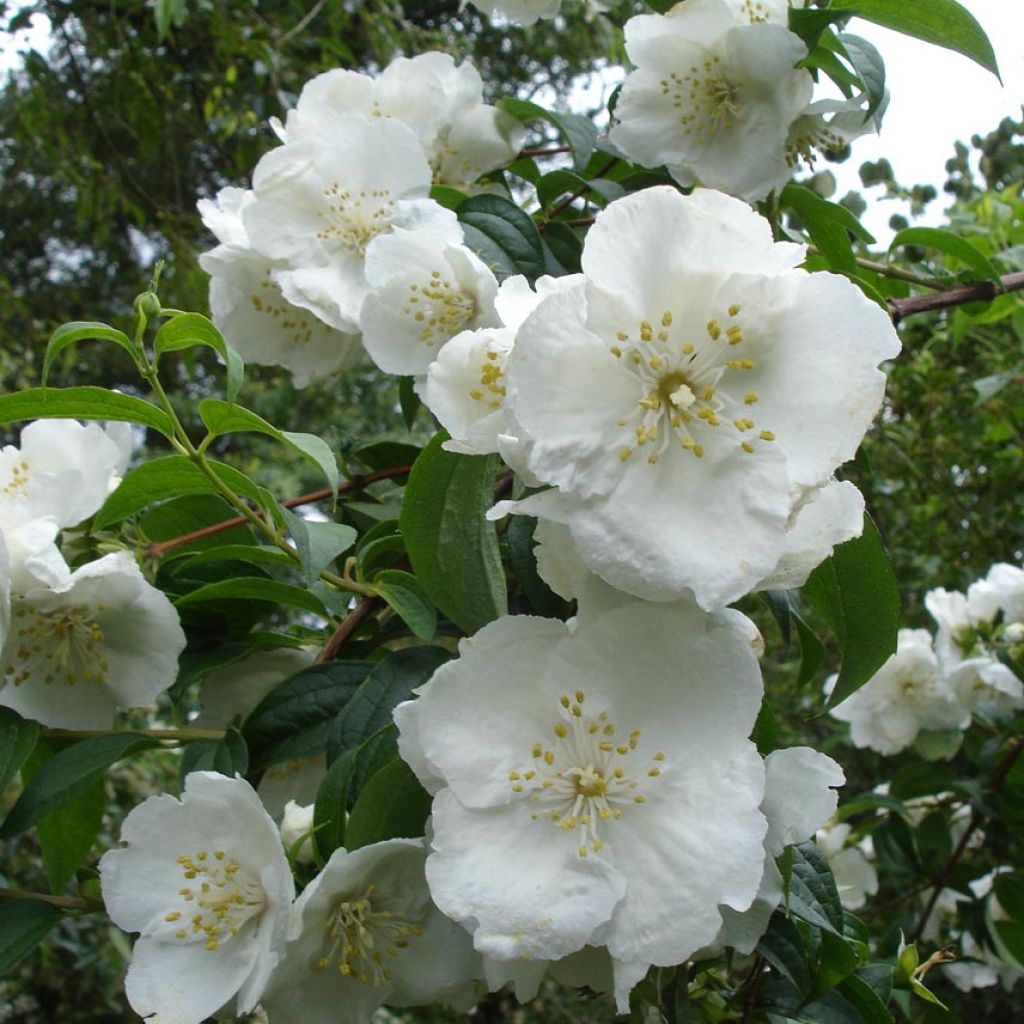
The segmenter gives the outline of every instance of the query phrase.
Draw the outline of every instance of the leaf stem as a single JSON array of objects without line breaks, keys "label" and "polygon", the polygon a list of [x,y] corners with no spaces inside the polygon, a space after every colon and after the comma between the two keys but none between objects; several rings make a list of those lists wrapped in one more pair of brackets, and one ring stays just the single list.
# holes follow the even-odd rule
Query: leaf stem
[{"label": "leaf stem", "polygon": [[26,899],[46,903],[65,910],[76,910],[90,912],[98,912],[106,910],[103,901],[83,898],[59,896],[0,887],[0,899],[21,900]]},{"label": "leaf stem", "polygon": [[43,729],[41,734],[44,738],[63,739],[87,739],[122,733],[128,733],[145,736],[153,739],[175,741],[184,743],[202,741],[221,741],[225,735],[224,730],[210,729],[182,728],[180,729],[149,729],[75,730]]}]

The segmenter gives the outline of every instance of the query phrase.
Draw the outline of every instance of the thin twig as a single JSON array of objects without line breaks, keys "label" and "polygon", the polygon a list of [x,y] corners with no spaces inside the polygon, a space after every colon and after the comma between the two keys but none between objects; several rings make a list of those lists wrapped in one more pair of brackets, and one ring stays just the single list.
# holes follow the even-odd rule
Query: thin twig
[{"label": "thin twig", "polygon": [[71,910],[80,910],[90,912],[96,912],[106,910],[103,901],[91,899],[59,896],[4,888],[0,888],[0,898],[13,900],[24,899],[47,903],[62,909]]},{"label": "thin twig", "polygon": [[521,150],[517,157],[521,158],[536,157],[566,153],[571,152],[571,147],[567,146],[555,146],[547,148],[529,148]]},{"label": "thin twig", "polygon": [[335,632],[314,660],[314,664],[320,664],[334,659],[343,645],[361,623],[369,614],[380,598],[373,596],[364,596],[341,622]]},{"label": "thin twig", "polygon": [[[586,183],[550,210],[547,216],[548,221],[552,219],[565,210],[586,193],[590,187],[590,182]],[[619,157],[612,157],[592,176],[595,178],[602,178],[618,161]]]},{"label": "thin twig", "polygon": [[998,281],[985,281],[963,285],[931,295],[915,296],[904,299],[888,299],[888,305],[894,322],[898,323],[906,316],[923,312],[949,308],[975,301],[991,300],[1001,294],[1024,290],[1024,271],[1002,276]]},{"label": "thin twig", "polygon": [[225,730],[181,728],[183,729],[152,729],[78,730],[43,729],[41,735],[45,738],[68,740],[88,739],[120,733],[137,735],[156,740],[185,742],[208,741],[219,741],[225,738]]},{"label": "thin twig", "polygon": [[318,0],[307,14],[294,26],[279,39],[276,47],[281,48],[305,28],[319,13],[324,6],[326,0]]},{"label": "thin twig", "polygon": [[[362,489],[375,482],[405,475],[410,472],[411,466],[391,467],[353,478],[340,485],[337,489],[325,488],[285,500],[281,504],[287,509],[328,499],[335,495],[340,495]],[[249,521],[243,516],[236,516],[164,541],[153,542],[146,547],[146,556],[155,559],[162,557],[166,552],[200,539],[219,533],[236,526],[244,525]]]}]

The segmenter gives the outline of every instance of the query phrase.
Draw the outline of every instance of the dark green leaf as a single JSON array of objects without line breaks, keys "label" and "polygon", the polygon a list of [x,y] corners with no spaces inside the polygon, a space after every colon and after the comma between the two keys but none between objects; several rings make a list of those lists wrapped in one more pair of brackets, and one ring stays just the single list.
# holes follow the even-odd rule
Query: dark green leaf
[{"label": "dark green leaf", "polygon": [[82,740],[59,752],[44,764],[29,781],[0,829],[0,837],[6,838],[24,832],[44,816],[51,813],[87,791],[105,772],[115,762],[126,756],[156,746],[155,740],[138,733],[119,732]]},{"label": "dark green leaf", "polygon": [[436,609],[426,592],[412,574],[396,570],[385,570],[377,575],[372,582],[373,588],[403,620],[416,636],[427,642],[431,641],[436,633],[437,621]]},{"label": "dark green leaf", "polygon": [[40,731],[39,723],[21,718],[17,713],[7,707],[0,707],[0,796],[21,769],[35,747]]},{"label": "dark green leaf", "polygon": [[300,556],[303,574],[307,586],[311,587],[323,570],[341,554],[351,548],[357,537],[357,531],[351,526],[333,522],[318,522],[304,519],[284,507],[282,511],[290,534]]},{"label": "dark green leaf", "polygon": [[492,456],[467,456],[444,451],[441,446],[447,435],[442,431],[428,444],[415,463],[407,484],[399,524],[415,575],[438,609],[468,634],[507,612],[506,589],[495,527],[484,516],[493,503],[493,483],[498,461]]},{"label": "dark green leaf", "polygon": [[361,446],[352,451],[349,456],[350,461],[358,461],[371,471],[412,465],[421,450],[420,446],[403,442],[389,441],[382,441]]},{"label": "dark green leaf", "polygon": [[311,667],[288,678],[273,689],[254,709],[244,723],[243,734],[253,754],[253,767],[260,768],[284,761],[311,756],[325,750],[334,719],[350,700],[371,669],[369,662],[337,660]]},{"label": "dark green leaf", "polygon": [[213,771],[229,777],[246,774],[248,770],[248,748],[242,736],[236,728],[229,728],[225,733],[224,739],[219,741],[189,743],[183,753],[179,768],[180,777],[183,785],[189,773],[196,771]]},{"label": "dark green leaf", "polygon": [[52,892],[59,893],[91,850],[101,826],[105,802],[103,780],[98,777],[72,801],[40,819],[37,824],[37,833],[50,886]]},{"label": "dark green leaf", "polygon": [[259,577],[241,577],[220,581],[202,586],[180,597],[174,602],[177,608],[204,602],[215,602],[223,600],[255,600],[299,608],[325,618],[329,617],[323,603],[314,595],[305,589],[277,581]]},{"label": "dark green leaf", "polygon": [[997,876],[994,886],[995,895],[1004,911],[1017,923],[1024,925],[1024,870],[1019,869],[1011,873],[1004,873]]},{"label": "dark green leaf", "polygon": [[413,377],[401,377],[399,383],[399,402],[406,428],[411,430],[417,413],[422,403],[421,399],[415,390],[415,381]]},{"label": "dark green leaf", "polygon": [[820,994],[833,988],[850,975],[858,964],[857,954],[845,939],[830,931],[822,930],[818,966],[814,982],[815,993]]},{"label": "dark green leaf", "polygon": [[69,346],[85,340],[102,340],[109,341],[125,349],[137,365],[136,352],[129,338],[121,331],[102,323],[92,322],[70,322],[62,325],[53,332],[49,339],[44,359],[41,380],[46,385],[53,362],[57,355]]},{"label": "dark green leaf", "polygon": [[396,756],[370,777],[356,799],[346,826],[346,847],[351,850],[390,838],[415,838],[423,835],[425,822],[430,812],[431,798],[402,759]]},{"label": "dark green leaf", "polygon": [[792,871],[789,888],[789,908],[792,914],[819,927],[837,934],[841,934],[843,923],[843,913],[835,882],[824,856],[812,841],[793,845]]},{"label": "dark green leaf", "polygon": [[504,98],[497,105],[524,123],[537,120],[545,120],[554,126],[564,137],[572,152],[574,167],[577,172],[581,172],[586,166],[595,147],[598,135],[597,126],[588,118],[577,114],[549,111],[529,101],[512,98]]},{"label": "dark green leaf", "polygon": [[353,777],[358,753],[358,746],[345,751],[332,762],[317,791],[314,808],[314,847],[323,860],[328,859],[334,850],[345,843],[345,830],[349,803],[348,794]]},{"label": "dark green leaf", "polygon": [[42,941],[63,915],[58,908],[39,900],[18,899],[0,901],[0,976],[7,973]]},{"label": "dark green leaf", "polygon": [[64,388],[32,388],[19,392],[0,396],[0,424],[33,419],[54,418],[75,418],[85,420],[111,420],[137,423],[154,429],[168,438],[173,438],[173,427],[169,418],[162,410],[144,400],[93,386]]},{"label": "dark green leaf", "polygon": [[[211,495],[190,495],[168,501],[145,511],[138,521],[140,532],[147,540],[162,541],[180,537],[216,523],[221,523],[232,517],[233,511],[222,498]],[[177,556],[230,544],[254,543],[252,531],[248,525],[238,525],[209,536],[201,536],[174,549]]]},{"label": "dark green leaf", "polygon": [[[545,226],[543,233],[543,240],[549,271],[559,271],[551,276],[562,276],[581,271],[582,241],[573,228],[561,221],[550,221]],[[556,261],[557,265],[552,265],[551,260]]]},{"label": "dark green leaf", "polygon": [[572,604],[554,593],[538,573],[535,552],[534,535],[538,520],[528,516],[512,516],[506,532],[510,564],[520,589],[528,602],[532,613],[548,617],[566,619],[571,614]]},{"label": "dark green leaf", "polygon": [[533,281],[544,273],[544,254],[540,234],[533,220],[512,201],[498,195],[478,195],[466,200],[457,211],[465,235],[464,242],[471,249],[500,276],[523,274]]},{"label": "dark green leaf", "polygon": [[858,16],[885,27],[961,53],[999,77],[997,62],[989,39],[974,17],[956,0],[833,0],[830,8],[834,11],[853,11]]},{"label": "dark green leaf", "polygon": [[769,926],[759,942],[758,951],[770,965],[790,981],[801,994],[809,992],[811,981],[809,955],[799,930],[794,923],[781,912],[776,911],[772,916]]}]

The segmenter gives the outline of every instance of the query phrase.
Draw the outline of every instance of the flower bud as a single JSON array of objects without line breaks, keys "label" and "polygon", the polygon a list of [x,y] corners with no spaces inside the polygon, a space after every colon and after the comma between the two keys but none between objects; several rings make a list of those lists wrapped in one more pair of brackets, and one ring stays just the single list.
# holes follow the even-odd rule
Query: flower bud
[{"label": "flower bud", "polygon": [[311,837],[313,827],[314,805],[303,806],[290,799],[285,807],[284,816],[280,825],[281,836],[285,849],[290,855],[295,844],[300,844],[295,853],[295,862],[305,864],[312,863],[314,859]]},{"label": "flower bud", "polygon": [[162,308],[159,298],[154,292],[149,291],[138,294],[134,300],[133,305],[137,313],[142,315],[147,318],[154,318],[160,315]]},{"label": "flower bud", "polygon": [[1006,641],[1011,644],[1019,644],[1024,643],[1024,623],[1020,622],[1014,622],[1007,625],[1004,633]]}]

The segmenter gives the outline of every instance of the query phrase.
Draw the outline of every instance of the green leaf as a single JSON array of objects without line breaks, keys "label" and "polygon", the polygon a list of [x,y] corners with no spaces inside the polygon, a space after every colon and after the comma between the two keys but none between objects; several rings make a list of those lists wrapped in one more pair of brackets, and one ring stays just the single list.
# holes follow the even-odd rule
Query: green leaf
[{"label": "green leaf", "polygon": [[403,620],[415,635],[426,642],[432,641],[436,632],[437,622],[436,609],[426,592],[412,574],[397,570],[384,570],[373,579],[372,584],[374,589]]},{"label": "green leaf", "polygon": [[246,562],[257,566],[294,567],[294,559],[279,549],[266,546],[237,544],[229,544],[221,546],[214,547],[186,558],[179,559],[171,571],[174,577],[189,577],[193,570],[203,565],[219,562]]},{"label": "green leaf", "polygon": [[141,399],[93,386],[64,388],[32,388],[19,392],[0,396],[0,424],[33,419],[56,418],[75,418],[85,420],[111,420],[137,423],[152,428],[170,439],[175,435],[170,418],[159,408]]},{"label": "green leaf", "polygon": [[322,571],[341,554],[353,546],[357,538],[357,531],[350,526],[333,522],[318,522],[304,519],[286,508],[281,508],[292,539],[300,556],[303,575],[308,587],[312,587]]},{"label": "green leaf", "polygon": [[417,413],[422,404],[422,400],[415,391],[415,379],[411,377],[401,377],[399,381],[399,399],[402,415],[407,429],[411,430]]},{"label": "green leaf", "polygon": [[625,190],[618,183],[601,179],[588,180],[577,173],[564,169],[557,169],[543,176],[537,186],[537,197],[542,207],[547,208],[556,199],[565,194],[578,193],[595,201],[600,205],[615,200],[625,194]]},{"label": "green leaf", "polygon": [[240,389],[244,372],[244,364],[240,356],[228,347],[216,326],[204,315],[189,312],[177,315],[168,320],[160,327],[154,340],[155,362],[165,352],[183,350],[199,346],[209,347],[217,353],[227,368],[227,383],[226,390],[228,402],[233,403]]},{"label": "green leaf", "polygon": [[571,151],[575,170],[581,173],[586,166],[595,148],[598,136],[598,129],[591,119],[581,115],[562,112],[557,114],[529,101],[512,98],[504,98],[496,105],[524,123],[539,120],[544,120],[553,125],[564,138]]},{"label": "green leaf", "polygon": [[442,431],[433,438],[415,462],[405,492],[399,524],[414,573],[438,609],[468,635],[507,612],[506,588],[495,526],[484,518],[493,501],[493,484],[497,463],[494,456],[467,456],[444,451],[441,446],[447,435]]},{"label": "green leaf", "polygon": [[448,185],[435,184],[431,187],[430,194],[430,198],[445,208],[455,211],[467,197],[467,193]]},{"label": "green leaf", "polygon": [[299,608],[325,618],[330,618],[322,602],[306,589],[278,581],[259,577],[241,577],[215,582],[200,587],[176,599],[174,603],[178,608],[202,602],[216,602],[224,600],[255,600]]},{"label": "green leaf", "polygon": [[874,241],[850,210],[838,204],[829,202],[803,186],[791,184],[785,187],[780,196],[781,204],[795,211],[815,244],[832,268],[850,275],[855,275],[857,271],[856,260],[850,238],[851,233],[869,244]]},{"label": "green leaf", "polygon": [[335,718],[351,699],[372,668],[369,662],[337,660],[311,667],[290,677],[271,690],[250,714],[243,725],[243,734],[253,755],[253,768],[260,769],[279,762],[311,756],[325,750]]},{"label": "green leaf", "polygon": [[183,753],[179,767],[179,776],[183,785],[189,773],[196,771],[213,771],[232,778],[237,774],[245,775],[248,770],[248,748],[240,732],[234,728],[228,728],[223,740],[189,743]]},{"label": "green leaf", "polygon": [[516,515],[510,518],[506,533],[510,565],[520,589],[529,604],[531,612],[541,616],[565,619],[571,614],[572,604],[553,592],[537,571],[534,538],[537,522],[533,517]]},{"label": "green leaf", "polygon": [[931,762],[948,760],[954,756],[961,746],[963,739],[963,733],[957,729],[948,730],[924,730],[918,733],[913,745],[914,751],[926,761]]},{"label": "green leaf", "polygon": [[757,950],[771,966],[792,983],[799,993],[804,994],[809,991],[811,983],[809,956],[799,930],[793,922],[781,912],[774,911],[769,926],[759,942]]},{"label": "green leaf", "polygon": [[1024,870],[1019,869],[1013,872],[1000,874],[996,878],[994,886],[995,895],[1004,911],[1015,921],[1020,924],[1024,924]]},{"label": "green leaf", "polygon": [[350,462],[357,461],[371,471],[407,466],[411,466],[422,449],[419,445],[394,441],[381,441],[360,446],[352,451],[348,457]]},{"label": "green leaf", "polygon": [[345,843],[346,822],[349,803],[348,794],[354,775],[359,749],[355,747],[345,751],[331,763],[318,789],[314,806],[314,849],[323,860],[328,859],[333,851]]},{"label": "green leaf", "polygon": [[82,740],[59,752],[44,764],[29,781],[0,829],[0,838],[6,838],[24,832],[42,818],[83,794],[99,779],[112,764],[124,757],[155,746],[154,740],[142,734],[130,732],[115,732],[103,736]]},{"label": "green leaf", "polygon": [[[95,529],[102,529],[117,523],[151,505],[184,495],[204,493],[221,494],[216,487],[193,461],[184,456],[173,455],[147,461],[129,471],[96,514],[93,525]],[[269,497],[268,493],[231,466],[210,460],[208,464],[222,481],[236,493],[261,504]]]},{"label": "green leaf", "polygon": [[857,954],[845,939],[831,931],[823,930],[821,937],[818,966],[814,984],[815,994],[820,994],[833,988],[852,974],[858,963]]},{"label": "green leaf", "polygon": [[316,435],[284,431],[280,430],[250,410],[217,399],[207,398],[199,403],[199,414],[211,435],[216,436],[223,434],[242,432],[257,432],[271,437],[287,445],[324,474],[330,487],[336,489],[339,482],[337,463],[329,445]]},{"label": "green leaf", "polygon": [[911,227],[901,231],[893,238],[889,248],[890,253],[903,246],[918,246],[938,250],[970,266],[979,280],[1000,280],[999,269],[978,249],[964,238],[944,229],[928,227]]},{"label": "green leaf", "polygon": [[471,249],[500,276],[523,274],[533,281],[545,272],[543,247],[540,234],[534,221],[512,201],[501,196],[484,194],[471,197],[461,204],[457,213],[464,232],[464,242]]},{"label": "green leaf", "polygon": [[[574,229],[561,221],[550,221],[544,226],[543,239],[549,272],[555,272],[551,276],[564,276],[568,274],[581,272],[582,241]],[[552,260],[558,265],[551,265]]]},{"label": "green leaf", "polygon": [[17,713],[7,707],[0,707],[0,796],[21,769],[35,747],[41,727],[37,722],[21,718]]},{"label": "green leaf", "polygon": [[62,912],[56,907],[38,900],[0,900],[0,975],[7,973],[42,941],[62,916]]},{"label": "green leaf", "polygon": [[346,826],[346,848],[351,850],[392,838],[414,838],[423,836],[425,823],[431,809],[431,797],[422,787],[411,770],[401,758],[395,756],[370,777],[356,799]]},{"label": "green leaf", "polygon": [[41,379],[44,386],[47,382],[53,362],[57,355],[66,348],[81,341],[90,340],[103,340],[111,342],[125,349],[132,358],[133,364],[138,365],[137,353],[128,336],[123,332],[103,323],[78,321],[63,324],[52,333],[49,339],[44,359]]},{"label": "green leaf", "polygon": [[833,557],[814,570],[803,591],[831,621],[841,645],[843,658],[839,676],[829,702],[830,707],[838,704],[870,679],[895,651],[900,620],[900,596],[895,574],[873,521],[866,515],[862,536],[835,547]]},{"label": "green leaf", "polygon": [[103,779],[97,778],[72,801],[40,819],[37,824],[37,833],[50,886],[52,892],[59,893],[72,877],[91,849],[100,830],[105,803]]},{"label": "green leaf", "polygon": [[998,65],[989,39],[974,17],[956,0],[832,0],[831,11],[852,11],[858,16],[879,25],[961,53],[999,77]]},{"label": "green leaf", "polygon": [[335,719],[328,743],[328,759],[332,762],[344,752],[358,746],[374,734],[391,724],[393,708],[403,701],[411,698],[413,690],[427,681],[439,666],[451,658],[451,654],[441,648],[421,646],[401,649],[390,653],[377,663]]},{"label": "green leaf", "polygon": [[888,94],[886,88],[886,74],[883,59],[876,47],[867,40],[849,33],[842,33],[837,38],[868,95],[869,101],[864,118],[875,116],[876,130],[881,128],[880,121],[888,102]]},{"label": "green leaf", "polygon": [[827,931],[841,935],[843,924],[843,912],[835,882],[824,856],[812,841],[793,845],[792,872],[789,885],[788,906],[792,914]]},{"label": "green leaf", "polygon": [[[176,498],[146,510],[138,519],[139,532],[147,539],[154,541],[165,541],[183,536],[212,525],[222,523],[233,516],[233,511],[221,497],[205,494],[198,494]],[[224,545],[254,543],[252,529],[246,524],[240,524],[208,536],[200,536],[176,548],[174,554],[179,555],[220,547]]]}]

